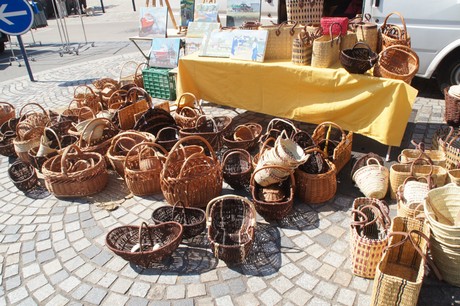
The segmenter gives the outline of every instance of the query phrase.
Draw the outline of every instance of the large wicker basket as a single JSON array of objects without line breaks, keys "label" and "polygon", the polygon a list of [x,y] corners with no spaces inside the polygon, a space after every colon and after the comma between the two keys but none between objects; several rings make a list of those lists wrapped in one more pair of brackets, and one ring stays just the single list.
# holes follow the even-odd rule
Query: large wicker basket
[{"label": "large wicker basket", "polygon": [[222,168],[223,178],[225,182],[235,189],[242,189],[244,190],[249,188],[250,181],[253,171],[253,167],[252,163],[251,156],[247,150],[241,149],[232,149],[226,151],[223,156],[222,164]]},{"label": "large wicker basket", "polygon": [[[174,115],[174,118],[178,126],[185,128],[194,128],[196,125],[196,121],[200,116],[204,114],[203,110],[201,106],[201,100],[197,101],[196,97],[191,93],[184,93],[178,98],[176,111]],[[187,96],[193,99],[192,103],[186,101]]]},{"label": "large wicker basket", "polygon": [[45,185],[47,189],[57,197],[81,197],[91,195],[99,192],[103,190],[107,184],[108,178],[105,159],[101,154],[93,152],[83,152],[75,145],[70,145],[65,149],[63,153],[48,159],[43,165],[42,170],[45,180]]},{"label": "large wicker basket", "polygon": [[20,160],[16,160],[8,169],[8,173],[10,178],[16,187],[21,191],[25,192],[33,188],[38,184],[38,180],[37,175],[33,166],[27,163]]},{"label": "large wicker basket", "polygon": [[239,263],[243,261],[250,252],[254,240],[256,221],[256,211],[251,201],[243,197],[235,195],[224,195],[213,199],[209,202],[206,208],[206,217],[208,228],[208,238],[210,242],[210,247],[213,252],[215,257],[229,263]]},{"label": "large wicker basket", "polygon": [[11,119],[15,117],[15,107],[11,104],[7,102],[0,101],[0,126],[4,123]]},{"label": "large wicker basket", "polygon": [[444,119],[447,124],[451,126],[457,127],[460,126],[460,98],[454,96],[450,94],[449,93],[449,88],[451,87],[446,87],[444,90],[445,104],[445,108]]},{"label": "large wicker basket", "polygon": [[140,226],[126,225],[115,228],[108,233],[105,240],[107,247],[117,255],[134,264],[144,268],[150,268],[172,254],[177,248],[182,240],[183,227],[180,223],[174,222],[167,222],[156,225],[147,225],[144,221]]},{"label": "large wicker basket", "polygon": [[352,273],[361,277],[374,279],[376,268],[382,257],[384,249],[387,245],[388,241],[388,231],[391,225],[391,220],[388,215],[389,209],[381,200],[365,197],[355,198],[353,204],[351,230],[351,237]]},{"label": "large wicker basket", "polygon": [[367,159],[367,165],[356,170],[352,178],[355,183],[362,193],[367,197],[379,199],[383,199],[386,195],[388,190],[389,180],[389,170],[384,165],[380,163],[378,159],[372,158]]},{"label": "large wicker basket", "polygon": [[[358,42],[350,49],[345,49],[340,52],[340,60],[343,67],[350,73],[363,74],[374,66],[378,59],[378,55],[372,51],[370,47],[366,43]],[[365,48],[358,48],[359,45],[363,45]]]},{"label": "large wicker basket", "polygon": [[410,84],[413,78],[418,71],[419,67],[419,59],[417,54],[409,47],[401,45],[394,45],[383,50],[379,55],[377,63],[375,64],[373,72],[374,76],[387,78],[401,80],[409,84]]},{"label": "large wicker basket", "polygon": [[[187,207],[205,207],[211,199],[221,194],[223,179],[221,165],[213,149],[207,140],[200,136],[188,136],[180,139],[171,150],[165,162],[160,178],[161,189],[167,202],[172,205],[180,200]],[[198,140],[204,146],[209,154],[202,152],[194,153],[184,158],[184,154],[180,154],[182,145],[190,142],[197,143]]]},{"label": "large wicker basket", "polygon": [[[381,36],[381,49],[383,50],[391,46],[396,45],[402,45],[410,47],[411,45],[411,39],[407,30],[406,24],[404,19],[402,15],[398,12],[392,12],[385,17],[384,22],[380,28]],[[392,14],[399,16],[402,23],[403,28],[397,25],[393,24],[388,24],[387,22],[389,18]]]}]

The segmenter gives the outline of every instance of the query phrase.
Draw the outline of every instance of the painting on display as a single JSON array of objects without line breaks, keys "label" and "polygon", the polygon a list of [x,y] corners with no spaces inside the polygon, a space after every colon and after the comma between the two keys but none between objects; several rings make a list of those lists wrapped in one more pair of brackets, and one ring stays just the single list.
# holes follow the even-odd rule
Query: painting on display
[{"label": "painting on display", "polygon": [[199,56],[222,57],[230,57],[232,46],[234,31],[228,31],[214,30],[212,33],[206,34],[203,38],[202,44],[199,52]]},{"label": "painting on display", "polygon": [[203,38],[192,38],[186,37],[185,40],[185,55],[188,55],[196,52],[199,51],[202,44]]},{"label": "painting on display", "polygon": [[169,68],[174,68],[178,66],[179,55],[181,40],[180,38],[153,38],[150,52],[149,67]]},{"label": "painting on display", "polygon": [[186,37],[198,37],[202,38],[206,33],[209,33],[220,28],[220,23],[210,22],[190,22],[187,31]]},{"label": "painting on display", "polygon": [[260,1],[248,0],[227,0],[227,16],[226,23],[227,27],[238,27],[242,26],[246,22],[258,22],[260,19],[261,5]]},{"label": "painting on display", "polygon": [[194,16],[194,11],[195,1],[193,0],[181,0],[180,3],[181,26],[188,26],[191,21],[192,23]]},{"label": "painting on display", "polygon": [[218,22],[218,5],[215,3],[198,3],[200,4],[196,4],[195,8],[194,21],[197,22]]},{"label": "painting on display", "polygon": [[167,7],[141,7],[140,12],[140,22],[139,37],[166,37],[167,29]]},{"label": "painting on display", "polygon": [[235,59],[262,62],[264,61],[268,32],[267,30],[233,30],[234,34],[233,38],[230,58]]}]

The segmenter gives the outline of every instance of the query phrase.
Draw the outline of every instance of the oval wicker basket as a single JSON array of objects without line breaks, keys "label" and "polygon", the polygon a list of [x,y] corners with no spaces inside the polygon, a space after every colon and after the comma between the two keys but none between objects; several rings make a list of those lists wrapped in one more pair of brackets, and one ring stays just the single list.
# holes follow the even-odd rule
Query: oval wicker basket
[{"label": "oval wicker basket", "polygon": [[399,45],[393,45],[380,52],[378,60],[374,67],[373,76],[401,80],[409,84],[410,84],[413,78],[418,71],[419,67],[419,57],[410,47]]},{"label": "oval wicker basket", "polygon": [[[174,116],[174,118],[178,126],[182,128],[193,128],[196,126],[196,122],[199,117],[204,114],[203,110],[201,106],[201,99],[199,102],[196,98],[192,93],[184,93],[177,99],[177,107]],[[190,97],[193,99],[192,103],[187,102],[185,98]]]},{"label": "oval wicker basket", "polygon": [[[378,55],[372,51],[370,47],[366,43],[358,42],[350,49],[345,49],[340,52],[340,60],[343,67],[350,73],[363,74],[374,66],[378,59]],[[366,46],[363,48],[356,48],[360,45]]]},{"label": "oval wicker basket", "polygon": [[9,120],[13,118],[15,118],[15,107],[11,104],[7,102],[1,101],[0,102],[0,125],[1,125]]},{"label": "oval wicker basket", "polygon": [[10,178],[16,187],[21,191],[25,192],[33,188],[38,184],[38,180],[37,175],[33,166],[27,163],[20,160],[16,160],[8,169],[8,173]]},{"label": "oval wicker basket", "polygon": [[[248,123],[241,125],[239,125],[234,128],[233,133],[223,134],[223,143],[227,148],[232,149],[236,148],[251,151],[256,148],[258,142],[261,136],[262,131],[262,127],[260,124],[251,122],[252,123]],[[248,139],[235,139],[235,134],[238,130],[239,127],[245,127],[250,130],[252,134],[252,138]]]},{"label": "oval wicker basket", "polygon": [[174,222],[167,222],[156,225],[147,225],[144,221],[140,226],[126,225],[115,228],[108,233],[105,240],[107,247],[117,255],[134,264],[144,268],[150,268],[172,254],[177,248],[182,240],[183,227],[180,223]]},{"label": "oval wicker basket", "polygon": [[[367,165],[356,170],[352,178],[362,193],[367,197],[379,199],[383,199],[386,195],[388,190],[389,180],[389,170],[384,166],[378,160],[374,158],[370,158],[366,160]],[[371,164],[372,161],[375,164]]]},{"label": "oval wicker basket", "polygon": [[246,198],[235,195],[225,195],[214,198],[207,204],[206,211],[206,217],[208,229],[208,238],[210,245],[215,257],[229,263],[239,263],[243,261],[250,252],[254,241],[256,222],[256,212],[253,203]]},{"label": "oval wicker basket", "polygon": [[241,189],[245,190],[249,188],[251,176],[253,171],[251,156],[247,150],[241,149],[232,149],[226,151],[223,156],[222,165],[222,172],[224,181],[228,184],[233,188],[238,190]]},{"label": "oval wicker basket", "polygon": [[[407,30],[406,24],[404,19],[402,15],[398,12],[392,12],[386,16],[382,25],[380,28],[381,35],[381,49],[383,50],[391,46],[396,45],[402,45],[410,47],[411,45],[411,39]],[[391,15],[396,15],[400,18],[403,28],[397,25],[393,24],[388,24],[387,21]]]}]

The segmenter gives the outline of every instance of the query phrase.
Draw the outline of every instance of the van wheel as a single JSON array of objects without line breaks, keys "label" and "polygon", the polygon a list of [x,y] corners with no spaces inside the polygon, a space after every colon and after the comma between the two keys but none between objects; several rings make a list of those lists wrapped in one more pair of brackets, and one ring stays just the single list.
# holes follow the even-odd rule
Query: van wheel
[{"label": "van wheel", "polygon": [[439,86],[443,92],[444,88],[452,85],[460,85],[460,57],[459,59],[460,54],[452,54],[455,56],[451,56],[443,62],[441,66],[438,69],[436,78]]}]

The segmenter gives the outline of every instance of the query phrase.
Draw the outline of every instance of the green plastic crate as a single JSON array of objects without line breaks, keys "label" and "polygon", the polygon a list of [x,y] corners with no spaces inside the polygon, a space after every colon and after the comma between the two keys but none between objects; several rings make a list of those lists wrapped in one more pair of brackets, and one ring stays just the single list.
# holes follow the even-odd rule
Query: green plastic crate
[{"label": "green plastic crate", "polygon": [[176,93],[175,76],[170,73],[171,69],[159,68],[147,68],[142,71],[143,76],[144,88],[153,98],[158,98],[168,100],[176,100]]}]

